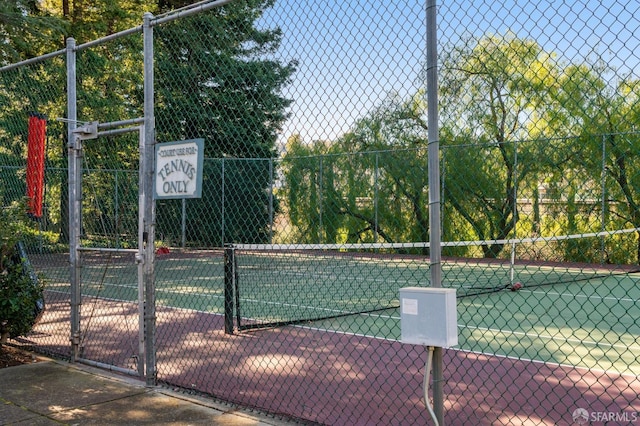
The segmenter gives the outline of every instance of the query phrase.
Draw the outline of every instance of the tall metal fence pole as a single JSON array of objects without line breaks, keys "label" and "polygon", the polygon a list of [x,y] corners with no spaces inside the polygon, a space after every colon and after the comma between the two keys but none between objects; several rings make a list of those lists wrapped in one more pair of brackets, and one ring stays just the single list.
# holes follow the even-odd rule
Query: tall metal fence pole
[{"label": "tall metal fence pole", "polygon": [[143,34],[144,42],[144,143],[142,153],[141,172],[143,176],[143,185],[141,189],[144,201],[142,206],[143,222],[143,235],[146,241],[144,256],[143,275],[145,294],[145,309],[144,318],[146,338],[145,354],[146,358],[146,385],[155,386],[157,378],[155,336],[156,319],[155,300],[155,272],[154,268],[155,258],[154,246],[155,236],[155,202],[153,197],[155,133],[154,100],[154,93],[153,28],[151,24],[152,14],[147,12],[144,16]]},{"label": "tall metal fence pole", "polygon": [[[436,0],[426,0],[426,29],[427,97],[428,125],[428,169],[430,237],[430,274],[432,287],[441,287],[441,240],[440,195],[439,143],[438,104],[437,31],[437,9]],[[433,355],[433,398],[434,412],[440,425],[444,425],[443,359],[443,348],[436,348]]]},{"label": "tall metal fence pole", "polygon": [[378,209],[379,187],[378,189],[379,181],[378,183],[379,177],[379,152],[375,152],[375,157],[374,183],[374,228],[373,232],[374,238],[374,242],[378,243],[378,236],[379,222]]},{"label": "tall metal fence pole", "polygon": [[[512,231],[514,240],[518,235],[517,229],[518,227],[518,196],[519,192],[518,169],[519,165],[518,158],[518,154],[519,146],[518,141],[514,141],[514,162],[512,174],[513,188],[512,194],[513,200],[512,217],[513,229]],[[516,250],[516,245],[515,241],[511,243],[510,262],[510,272],[509,279],[511,284],[513,284],[515,279],[515,272]]]},{"label": "tall metal fence pole", "polygon": [[273,206],[274,200],[274,172],[273,157],[269,161],[269,187],[270,185],[269,192],[268,206],[269,218],[269,242],[273,243],[274,218],[274,210]]},{"label": "tall metal fence pole", "polygon": [[69,231],[70,281],[71,296],[70,294],[71,362],[76,361],[80,356],[80,307],[81,303],[80,268],[79,236],[80,232],[81,196],[80,190],[81,186],[81,140],[74,133],[76,126],[77,114],[76,65],[76,44],[74,38],[68,38],[67,43],[66,57],[67,65],[67,114],[68,124],[67,144],[68,153]]},{"label": "tall metal fence pole", "polygon": [[320,156],[319,159],[318,182],[318,202],[319,220],[317,237],[318,239],[318,243],[323,243],[325,242],[323,230],[324,223],[323,222],[323,196],[324,198],[323,189],[323,156]]},{"label": "tall metal fence pole", "polygon": [[225,158],[222,158],[221,163],[221,246],[224,246],[226,243],[225,228],[226,230],[225,213],[225,188]]},{"label": "tall metal fence pole", "polygon": [[186,248],[186,224],[187,220],[186,218],[187,214],[186,209],[186,203],[187,203],[186,199],[182,199],[181,202],[181,242],[180,244],[182,248]]},{"label": "tall metal fence pole", "polygon": [[120,234],[119,230],[120,216],[120,211],[119,188],[119,181],[118,174],[119,176],[118,170],[114,170],[114,218],[115,230],[114,228],[115,234],[115,247],[120,249]]},{"label": "tall metal fence pole", "polygon": [[[603,234],[606,230],[607,226],[607,190],[606,183],[607,179],[606,160],[606,136],[602,134],[601,141],[601,181],[601,226],[600,230]],[[607,261],[605,241],[604,235],[600,237],[600,258],[601,264],[605,264]]]}]

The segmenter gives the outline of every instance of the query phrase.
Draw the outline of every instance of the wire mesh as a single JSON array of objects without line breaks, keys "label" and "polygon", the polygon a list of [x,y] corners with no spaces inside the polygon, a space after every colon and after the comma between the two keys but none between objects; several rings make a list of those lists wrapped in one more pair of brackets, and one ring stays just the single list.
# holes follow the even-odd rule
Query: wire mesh
[{"label": "wire mesh", "polygon": [[[324,424],[430,424],[422,398],[425,348],[400,342],[399,287],[430,285],[428,142],[425,43],[425,3],[408,1],[323,2],[239,0],[154,26],[156,142],[205,139],[202,198],[156,201],[156,346],[159,382],[293,419]],[[438,5],[440,197],[443,285],[458,288],[458,314],[459,346],[444,351],[445,424],[566,424],[604,421],[637,422],[640,366],[638,268],[640,257],[638,89],[638,6],[627,2],[564,1],[510,2],[453,0]],[[65,127],[64,58],[57,57],[0,71],[0,155],[4,206],[26,195],[27,118],[30,111],[48,116],[44,214],[25,238],[31,263],[46,279],[47,310],[33,333],[18,342],[61,356],[69,357],[68,210]],[[85,144],[82,244],[113,249],[137,248],[139,139],[132,134],[105,137]],[[133,369],[138,368],[136,258],[131,254],[84,254],[84,357]],[[108,122],[143,116],[142,39],[138,33],[101,41],[78,52],[78,120]],[[135,24],[129,7],[125,20],[112,19],[113,32]],[[167,14],[170,2],[145,2],[154,13]],[[87,27],[78,27],[80,42],[92,37]]]}]

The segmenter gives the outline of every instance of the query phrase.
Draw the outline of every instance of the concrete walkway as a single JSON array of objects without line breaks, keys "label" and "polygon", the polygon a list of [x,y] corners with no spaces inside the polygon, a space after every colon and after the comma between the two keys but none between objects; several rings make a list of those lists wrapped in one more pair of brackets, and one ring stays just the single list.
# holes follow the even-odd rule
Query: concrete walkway
[{"label": "concrete walkway", "polygon": [[288,423],[237,410],[204,398],[188,396],[162,388],[146,388],[143,382],[116,375],[99,369],[43,358],[36,363],[0,369],[0,425],[169,425],[282,426]]}]

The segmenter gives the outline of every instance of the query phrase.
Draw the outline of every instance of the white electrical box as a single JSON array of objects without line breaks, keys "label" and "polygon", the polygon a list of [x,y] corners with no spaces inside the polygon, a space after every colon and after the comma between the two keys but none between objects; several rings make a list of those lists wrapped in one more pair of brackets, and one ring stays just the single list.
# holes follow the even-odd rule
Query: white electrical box
[{"label": "white electrical box", "polygon": [[401,332],[401,341],[405,343],[447,348],[458,345],[457,309],[456,300],[456,290],[449,288],[417,287],[400,288]]}]

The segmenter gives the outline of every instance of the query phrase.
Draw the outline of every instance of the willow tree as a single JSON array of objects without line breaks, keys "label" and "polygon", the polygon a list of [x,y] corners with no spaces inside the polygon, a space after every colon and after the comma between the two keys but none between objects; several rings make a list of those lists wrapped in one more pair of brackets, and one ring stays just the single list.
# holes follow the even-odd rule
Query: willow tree
[{"label": "willow tree", "polygon": [[[473,239],[486,240],[501,240],[512,236],[519,218],[516,203],[517,185],[535,170],[529,165],[536,165],[535,150],[528,150],[525,145],[519,146],[518,142],[527,139],[540,109],[548,106],[557,75],[557,67],[550,54],[534,41],[520,39],[511,34],[488,36],[452,49],[442,65],[441,100],[443,167],[446,208],[451,208],[468,226],[464,233]],[[504,246],[500,242],[481,247],[486,257],[497,257]]]},{"label": "willow tree", "polygon": [[428,241],[429,219],[427,156],[427,142],[424,93],[420,92],[406,100],[392,94],[376,108],[357,121],[348,132],[337,140],[306,146],[295,138],[289,141],[284,161],[288,206],[292,221],[299,229],[307,229],[316,234],[321,233],[327,242],[409,242]]},{"label": "willow tree", "polygon": [[332,154],[331,144],[324,141],[317,141],[305,144],[299,135],[293,135],[287,141],[282,162],[282,169],[285,183],[283,187],[284,211],[293,229],[280,230],[288,234],[279,235],[279,239],[286,242],[307,243],[333,243],[337,242],[339,230],[343,227],[343,218],[339,213],[341,201],[335,187],[336,162],[338,158]]},{"label": "willow tree", "polygon": [[[579,185],[588,190],[589,186],[595,187],[597,196],[593,196],[605,210],[596,217],[594,227],[598,231],[604,229],[610,230],[640,227],[640,138],[637,129],[640,119],[640,97],[638,93],[640,81],[629,75],[619,75],[618,71],[602,60],[577,64],[571,64],[565,67],[559,79],[554,99],[554,107],[543,117],[547,123],[547,131],[570,138],[580,152],[568,158],[568,163],[572,171],[581,170],[582,176]],[[629,261],[628,253],[634,253],[633,261],[638,262],[640,258],[640,233],[634,249],[628,245],[619,247],[607,246],[607,262],[625,263]],[[581,231],[576,224],[571,224],[573,233]],[[595,241],[593,250],[600,249],[599,243]],[[610,239],[609,244],[624,244]],[[586,254],[588,248],[581,248]]]}]

